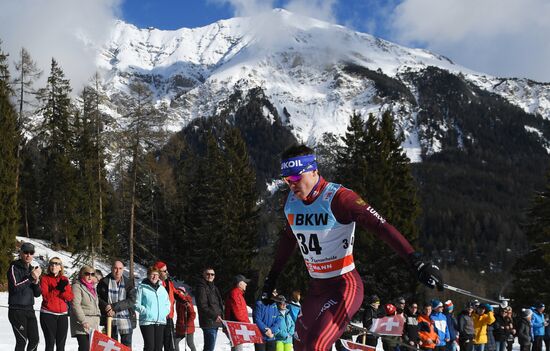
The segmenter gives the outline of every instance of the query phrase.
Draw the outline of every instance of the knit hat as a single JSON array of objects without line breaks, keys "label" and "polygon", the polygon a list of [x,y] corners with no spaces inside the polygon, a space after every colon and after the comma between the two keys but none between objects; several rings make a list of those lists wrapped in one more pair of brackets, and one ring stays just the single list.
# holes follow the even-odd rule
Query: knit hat
[{"label": "knit hat", "polygon": [[452,300],[448,300],[444,302],[445,309],[446,311],[451,312],[453,311],[454,307]]},{"label": "knit hat", "polygon": [[523,309],[522,312],[522,317],[525,317],[526,318],[532,315],[532,313],[531,309],[530,309],[526,308],[528,309]]},{"label": "knit hat", "polygon": [[538,309],[538,308],[542,308],[545,307],[544,303],[543,303],[539,301],[540,302],[535,303],[534,307]]},{"label": "knit hat", "polygon": [[439,307],[443,307],[443,305],[440,300],[434,299],[431,302],[432,308],[435,309]]},{"label": "knit hat", "polygon": [[165,263],[161,261],[158,261],[152,266],[159,270],[165,267],[166,267],[166,263]]}]

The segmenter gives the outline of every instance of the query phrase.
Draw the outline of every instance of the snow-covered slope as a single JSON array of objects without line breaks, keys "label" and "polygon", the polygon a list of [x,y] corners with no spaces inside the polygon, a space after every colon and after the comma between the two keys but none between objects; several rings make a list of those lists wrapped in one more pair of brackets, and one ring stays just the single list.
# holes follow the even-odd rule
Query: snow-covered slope
[{"label": "snow-covered slope", "polygon": [[125,90],[130,79],[137,77],[150,84],[159,100],[169,102],[171,117],[168,129],[176,131],[196,117],[209,116],[218,111],[220,102],[225,100],[235,88],[245,90],[260,86],[286,122],[293,127],[293,133],[302,141],[315,144],[325,132],[341,134],[345,131],[350,114],[354,111],[378,114],[387,109],[392,109],[406,137],[404,145],[412,159],[418,161],[419,147],[415,119],[417,108],[409,101],[394,101],[380,97],[372,81],[348,74],[342,68],[347,64],[358,65],[400,80],[402,73],[418,71],[430,66],[436,66],[457,74],[487,90],[501,95],[530,113],[538,113],[550,120],[550,85],[515,79],[502,79],[485,75],[455,64],[445,57],[423,50],[406,48],[375,37],[339,26],[277,9],[255,17],[246,17],[223,20],[201,28],[164,31],[153,29],[141,29],[119,21],[98,60],[99,69],[104,73],[107,92],[112,95]]}]

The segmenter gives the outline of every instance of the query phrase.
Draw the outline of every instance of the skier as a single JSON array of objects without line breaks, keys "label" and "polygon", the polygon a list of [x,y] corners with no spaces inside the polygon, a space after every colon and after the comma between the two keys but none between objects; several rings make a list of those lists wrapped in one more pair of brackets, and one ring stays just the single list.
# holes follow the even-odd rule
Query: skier
[{"label": "skier", "polygon": [[363,297],[363,284],[354,264],[353,253],[354,235],[356,223],[374,233],[410,263],[416,271],[420,281],[430,287],[443,288],[443,282],[438,268],[428,262],[424,262],[404,237],[368,204],[354,192],[339,185],[328,182],[319,175],[315,156],[313,150],[304,145],[294,145],[283,153],[281,168],[283,178],[291,190],[285,205],[286,226],[280,238],[273,265],[265,281],[262,295],[269,296],[274,288],[279,274],[298,244],[311,278],[307,298],[302,307],[302,314],[296,321],[295,350],[320,351],[328,350],[342,334],[351,318],[357,311],[361,305]]}]

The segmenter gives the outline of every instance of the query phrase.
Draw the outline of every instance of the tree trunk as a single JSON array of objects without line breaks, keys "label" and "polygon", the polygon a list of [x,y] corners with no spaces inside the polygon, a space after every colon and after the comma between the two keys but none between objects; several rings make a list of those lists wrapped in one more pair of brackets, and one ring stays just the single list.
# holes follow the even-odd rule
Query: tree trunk
[{"label": "tree trunk", "polygon": [[135,192],[136,194],[137,171],[137,165],[135,160],[134,165],[132,184],[131,207],[130,222],[129,245],[129,254],[130,258],[129,267],[129,275],[132,282],[134,278],[134,234],[135,212],[135,205],[136,199]]}]

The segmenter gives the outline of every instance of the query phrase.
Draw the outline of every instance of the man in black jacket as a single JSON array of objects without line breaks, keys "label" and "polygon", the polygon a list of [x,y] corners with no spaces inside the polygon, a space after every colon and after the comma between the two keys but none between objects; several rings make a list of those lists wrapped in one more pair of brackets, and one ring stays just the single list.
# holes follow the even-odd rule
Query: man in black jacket
[{"label": "man in black jacket", "polygon": [[204,337],[204,351],[213,351],[215,346],[218,329],[222,325],[223,307],[223,301],[220,293],[218,289],[214,284],[215,272],[213,268],[209,267],[203,270],[202,278],[197,285],[195,297],[199,316],[199,324],[203,331]]},{"label": "man in black jacket", "polygon": [[106,325],[106,317],[115,317],[112,327],[112,337],[118,340],[118,335],[120,335],[120,342],[125,345],[131,347],[133,330],[136,326],[136,315],[133,307],[136,301],[136,292],[133,280],[123,276],[124,266],[123,262],[119,260],[115,260],[112,265],[112,270],[107,276],[100,280],[97,286],[97,290],[99,301],[99,305],[101,312],[101,325]]},{"label": "man in black jacket", "polygon": [[39,343],[39,336],[37,320],[33,309],[34,303],[34,298],[41,295],[39,280],[41,273],[41,269],[39,266],[33,267],[31,265],[35,251],[35,248],[33,244],[27,242],[22,244],[19,255],[19,259],[11,263],[7,272],[9,296],[8,301],[9,306],[8,317],[12,327],[16,340],[15,351],[24,351],[27,345],[27,351],[36,351]]},{"label": "man in black jacket", "polygon": [[[373,295],[368,298],[367,302],[370,304],[365,307],[363,318],[363,328],[370,329],[372,325],[374,319],[381,318],[385,316],[385,311],[379,308],[380,306],[380,299],[377,295]],[[376,347],[378,342],[378,337],[368,334],[366,336],[366,344],[371,346]]]}]

